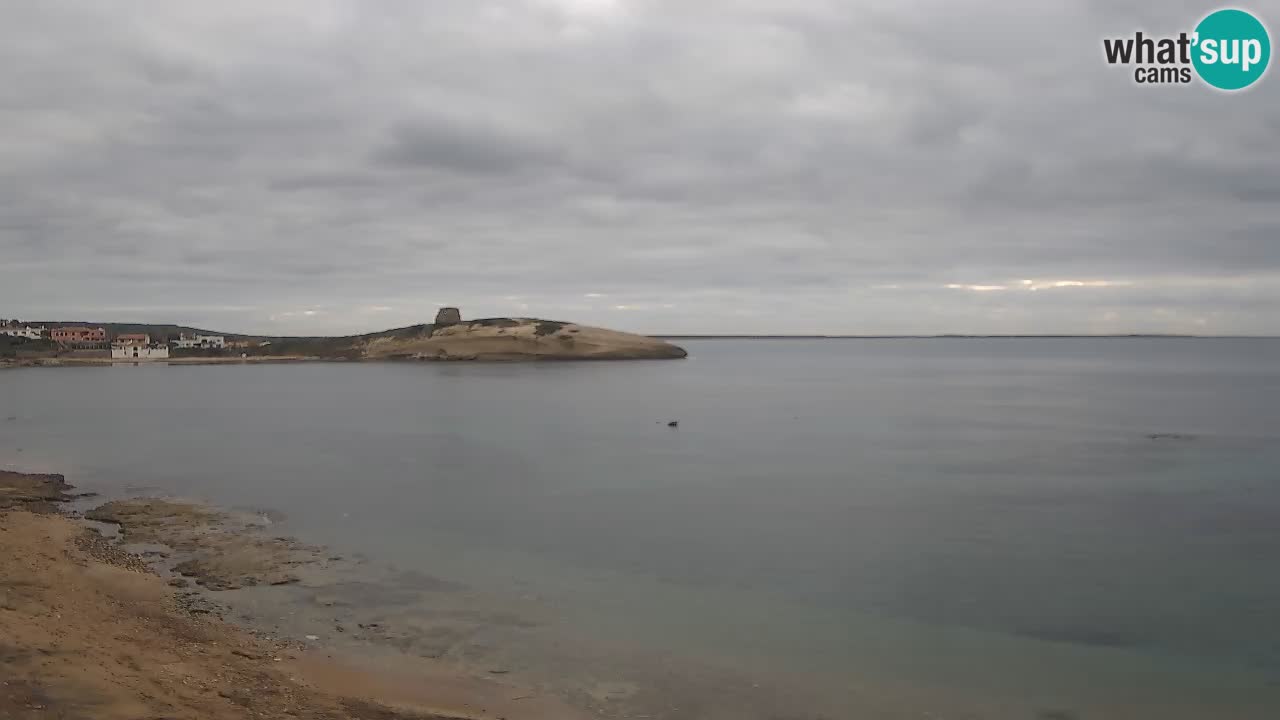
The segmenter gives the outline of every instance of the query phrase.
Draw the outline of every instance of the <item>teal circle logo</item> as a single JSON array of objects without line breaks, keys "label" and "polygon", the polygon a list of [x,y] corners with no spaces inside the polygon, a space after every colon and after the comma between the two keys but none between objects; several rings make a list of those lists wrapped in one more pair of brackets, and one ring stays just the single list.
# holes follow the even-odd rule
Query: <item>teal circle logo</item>
[{"label": "teal circle logo", "polygon": [[1236,9],[1222,9],[1208,15],[1196,26],[1194,39],[1193,64],[1201,79],[1211,86],[1226,91],[1240,90],[1251,85],[1261,78],[1268,66],[1271,52],[1269,35],[1264,25],[1250,13]]}]

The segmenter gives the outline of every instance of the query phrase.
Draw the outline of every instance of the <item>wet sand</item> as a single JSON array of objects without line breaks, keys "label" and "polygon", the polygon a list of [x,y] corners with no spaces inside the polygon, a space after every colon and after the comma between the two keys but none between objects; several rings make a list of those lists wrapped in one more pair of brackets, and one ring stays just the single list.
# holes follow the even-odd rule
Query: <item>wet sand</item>
[{"label": "wet sand", "polygon": [[[182,588],[186,581],[147,561],[164,560],[171,550],[153,550],[144,556],[127,552],[87,520],[58,514],[56,506],[74,497],[60,476],[0,472],[0,717],[24,720],[52,718],[110,720],[165,718],[176,720],[297,717],[321,720],[495,720],[502,718],[577,720],[589,717],[536,690],[497,679],[468,677],[443,668],[400,664],[394,670],[350,665],[295,640],[250,633],[217,617],[223,609],[201,592]],[[124,503],[111,503],[95,516],[121,522],[126,541],[170,541],[194,563],[183,568],[198,582],[213,588],[291,582],[290,567],[321,560],[318,549],[238,531],[233,516],[191,505],[161,501]]]}]

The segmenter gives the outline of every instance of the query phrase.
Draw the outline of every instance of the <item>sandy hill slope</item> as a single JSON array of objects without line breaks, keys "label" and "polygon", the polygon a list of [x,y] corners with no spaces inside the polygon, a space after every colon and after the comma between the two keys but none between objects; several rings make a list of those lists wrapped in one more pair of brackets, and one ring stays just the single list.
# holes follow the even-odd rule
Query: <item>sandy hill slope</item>
[{"label": "sandy hill slope", "polygon": [[362,338],[357,343],[362,357],[370,359],[475,360],[565,360],[588,359],[672,359],[686,357],[687,353],[681,348],[661,340],[645,336],[564,322],[523,318],[496,318],[461,322],[447,325],[426,325]]}]

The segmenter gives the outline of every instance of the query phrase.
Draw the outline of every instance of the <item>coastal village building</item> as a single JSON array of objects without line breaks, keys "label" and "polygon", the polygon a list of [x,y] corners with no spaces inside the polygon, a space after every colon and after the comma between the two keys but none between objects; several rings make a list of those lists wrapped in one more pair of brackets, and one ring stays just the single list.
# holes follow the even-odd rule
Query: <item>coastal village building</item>
[{"label": "coastal village building", "polygon": [[168,345],[153,344],[149,335],[143,334],[121,334],[112,342],[111,351],[112,359],[131,359],[142,360],[165,359],[170,358],[170,350]]},{"label": "coastal village building", "polygon": [[68,347],[78,349],[98,349],[105,346],[107,338],[106,329],[101,327],[94,328],[75,326],[55,328],[49,331],[50,338],[59,344]]},{"label": "coastal village building", "polygon": [[126,359],[145,360],[168,359],[171,351],[167,345],[143,346],[137,345],[123,346],[113,345],[111,349],[111,359]]},{"label": "coastal village building", "polygon": [[227,346],[224,336],[194,334],[195,335],[188,335],[184,333],[180,335],[178,340],[172,341],[177,349],[189,349],[193,348],[208,349],[221,349]]},{"label": "coastal village building", "polygon": [[41,339],[47,336],[49,332],[45,326],[35,327],[24,325],[13,324],[0,327],[0,335],[5,335],[13,337],[18,337],[35,340]]}]

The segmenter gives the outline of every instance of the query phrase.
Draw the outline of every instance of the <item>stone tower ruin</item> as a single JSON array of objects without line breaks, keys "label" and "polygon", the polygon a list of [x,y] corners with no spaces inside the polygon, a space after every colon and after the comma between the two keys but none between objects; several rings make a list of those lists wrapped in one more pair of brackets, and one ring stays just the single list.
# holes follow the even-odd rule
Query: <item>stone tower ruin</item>
[{"label": "stone tower ruin", "polygon": [[461,319],[460,310],[456,307],[444,307],[439,309],[433,323],[437,326],[444,326],[457,324],[461,323]]}]

